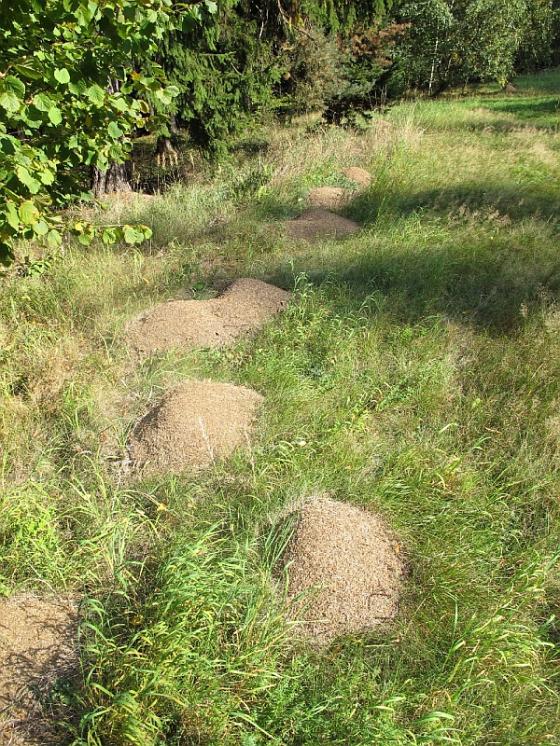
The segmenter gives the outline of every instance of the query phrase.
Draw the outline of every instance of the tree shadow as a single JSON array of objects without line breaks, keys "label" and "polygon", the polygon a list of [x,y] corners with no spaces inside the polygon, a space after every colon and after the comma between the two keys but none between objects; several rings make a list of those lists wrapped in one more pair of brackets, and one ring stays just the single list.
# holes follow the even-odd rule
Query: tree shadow
[{"label": "tree shadow", "polygon": [[396,217],[405,217],[413,214],[431,212],[433,215],[459,217],[467,211],[472,214],[490,212],[497,213],[507,222],[518,222],[532,218],[557,224],[560,213],[560,195],[551,194],[549,182],[538,183],[522,187],[512,183],[478,182],[469,182],[446,188],[435,188],[407,193],[387,193],[373,189],[358,195],[347,208],[347,215],[365,225],[375,223],[383,213],[395,214]]},{"label": "tree shadow", "polygon": [[512,263],[509,253],[499,252],[494,255],[455,254],[447,248],[417,251],[405,250],[395,251],[389,247],[378,252],[371,252],[350,262],[340,259],[330,264],[328,268],[307,262],[306,273],[312,283],[317,284],[335,281],[346,286],[350,295],[352,305],[364,312],[376,314],[380,301],[384,310],[401,323],[414,323],[432,316],[443,316],[465,325],[485,329],[492,335],[512,333],[523,325],[526,317],[545,304],[556,303],[560,298],[560,265],[551,261],[535,262],[527,261]]},{"label": "tree shadow", "polygon": [[[560,98],[548,98],[542,101],[536,103],[534,99],[513,98],[511,99],[495,101],[491,102],[488,108],[494,110],[516,115],[515,116],[524,120],[536,119],[540,117],[544,114],[551,114],[558,115],[560,108]],[[555,125],[558,126],[558,120]]]},{"label": "tree shadow", "polygon": [[560,125],[558,117],[560,110],[560,98],[552,97],[537,101],[533,98],[521,98],[501,99],[489,102],[485,107],[489,112],[507,115],[514,118],[510,120],[504,120],[494,123],[488,123],[494,128],[506,132],[525,127],[551,132],[557,131]]},{"label": "tree shadow", "polygon": [[[551,195],[547,184],[529,189],[512,185],[475,183],[444,189],[423,190],[412,193],[386,195],[374,188],[358,195],[343,212],[361,224],[366,231],[351,237],[352,249],[349,253],[342,242],[331,238],[327,262],[323,250],[316,253],[307,249],[293,254],[293,267],[296,272],[304,272],[315,285],[334,281],[346,285],[353,306],[358,309],[370,308],[367,299],[379,294],[384,298],[384,310],[403,323],[412,323],[432,315],[441,315],[464,324],[484,328],[491,334],[513,333],[524,324],[526,316],[546,305],[560,301],[560,259],[552,251],[516,250],[511,246],[511,231],[524,221],[533,220],[555,228],[558,223],[560,200]],[[443,245],[433,247],[396,245],[382,232],[374,229],[420,214],[430,225],[435,220],[455,221],[457,226],[457,244],[453,246],[447,238]],[[274,218],[294,208],[273,203],[269,218]],[[472,232],[470,225],[483,222],[487,227],[480,235]],[[375,242],[369,243],[368,236],[375,236]],[[265,211],[266,206],[260,206],[259,215]]]},{"label": "tree shadow", "polygon": [[483,133],[493,132],[503,134],[521,131],[525,129],[553,133],[559,130],[560,97],[556,96],[534,97],[512,96],[506,98],[502,95],[489,94],[477,98],[475,107],[471,104],[463,110],[467,116],[450,119],[438,119],[430,122],[430,127],[436,130],[456,132]]}]

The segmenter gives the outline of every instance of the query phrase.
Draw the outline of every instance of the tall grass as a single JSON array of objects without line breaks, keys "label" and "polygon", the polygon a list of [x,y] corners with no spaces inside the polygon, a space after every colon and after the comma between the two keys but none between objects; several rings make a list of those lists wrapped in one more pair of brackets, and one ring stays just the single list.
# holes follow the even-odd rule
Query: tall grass
[{"label": "tall grass", "polygon": [[[64,258],[38,277],[14,278],[3,286],[0,300],[1,432],[0,591],[7,596],[21,588],[69,590],[85,596],[82,630],[83,683],[72,695],[78,719],[67,737],[76,744],[307,744],[541,744],[558,742],[559,538],[560,267],[557,259],[560,134],[549,118],[558,100],[546,75],[520,81],[518,94],[401,104],[375,120],[365,134],[307,125],[262,134],[269,146],[223,166],[212,178],[179,186],[154,200],[115,206],[106,218],[140,219],[154,226],[154,241],[141,250],[67,247]],[[284,617],[282,584],[274,570],[277,519],[292,501],[320,492],[381,512],[399,535],[408,571],[399,619],[390,628],[339,641],[322,653],[304,646]],[[131,482],[119,467],[128,430],[149,401],[174,382],[188,376],[206,376],[248,384],[265,394],[265,409],[253,447],[195,478],[187,475]],[[168,353],[135,367],[123,345],[122,328],[137,311],[170,297],[206,297],[240,274],[262,277],[296,290],[291,308],[255,338],[228,350]],[[364,228],[352,238],[301,246],[283,237],[279,220],[302,211],[309,186],[344,183],[339,170],[348,164],[368,167],[374,183],[346,209]]]}]

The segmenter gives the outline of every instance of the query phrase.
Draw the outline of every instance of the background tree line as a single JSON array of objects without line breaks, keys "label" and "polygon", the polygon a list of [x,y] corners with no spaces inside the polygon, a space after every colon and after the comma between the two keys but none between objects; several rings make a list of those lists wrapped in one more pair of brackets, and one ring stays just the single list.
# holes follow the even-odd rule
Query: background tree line
[{"label": "background tree line", "polygon": [[496,81],[505,86],[514,73],[546,67],[559,62],[560,4],[557,0],[355,0],[289,0],[282,6],[282,0],[227,0],[212,12],[204,12],[197,25],[189,22],[186,29],[169,35],[161,61],[179,92],[172,112],[199,145],[216,150],[224,148],[232,131],[243,125],[244,117],[265,110],[288,116],[310,110],[321,110],[330,121],[339,121],[355,112],[412,92],[437,94],[449,88],[475,82]]},{"label": "background tree line", "polygon": [[[187,131],[193,142],[216,154],[226,150],[233,134],[249,119],[266,113],[286,118],[309,110],[320,111],[329,122],[351,121],[354,113],[412,92],[435,95],[450,87],[494,80],[505,86],[514,73],[559,63],[560,0],[236,0],[180,2],[163,0],[0,0],[2,23],[0,31],[0,258],[10,260],[15,240],[30,238],[58,246],[64,229],[56,210],[92,187],[98,195],[127,183],[118,165],[126,161],[135,132],[156,132],[160,151],[173,157],[172,136],[177,127]],[[146,229],[116,226],[104,229],[102,240],[139,242],[149,234]],[[95,228],[79,221],[70,227],[85,244],[95,236]],[[95,175],[88,185],[86,171]]]}]

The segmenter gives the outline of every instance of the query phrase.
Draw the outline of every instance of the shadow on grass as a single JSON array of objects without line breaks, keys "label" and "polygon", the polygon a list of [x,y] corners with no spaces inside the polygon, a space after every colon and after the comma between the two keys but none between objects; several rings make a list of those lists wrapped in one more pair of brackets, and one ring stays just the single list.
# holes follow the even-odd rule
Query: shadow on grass
[{"label": "shadow on grass", "polygon": [[535,72],[535,73],[519,76],[514,82],[519,91],[523,93],[533,94],[557,94],[560,90],[560,67],[556,67],[548,70]]},{"label": "shadow on grass", "polygon": [[[373,189],[356,197],[344,212],[370,230],[377,224],[380,229],[370,246],[366,236],[351,239],[361,241],[364,247],[361,255],[354,249],[347,253],[342,244],[331,252],[329,260],[325,261],[324,252],[318,252],[316,265],[313,252],[306,250],[299,258],[294,253],[294,271],[305,273],[314,284],[332,282],[346,284],[354,309],[377,308],[367,300],[377,293],[383,298],[383,308],[404,323],[413,323],[432,315],[438,315],[486,329],[492,334],[511,333],[525,323],[525,317],[543,306],[560,301],[560,260],[552,250],[539,252],[539,247],[513,247],[515,224],[531,220],[557,226],[560,203],[550,192],[549,185],[522,189],[514,185],[482,184],[477,183],[439,190],[426,190],[415,193],[388,194]],[[389,238],[385,238],[384,228],[416,214],[422,214],[428,228],[440,217],[449,225],[449,219],[457,218],[457,242],[452,244],[453,231],[443,245],[426,248],[420,233],[419,247],[397,245]],[[258,205],[258,217],[273,219],[294,211],[293,206],[274,204]],[[477,231],[477,219],[484,227]]]},{"label": "shadow on grass", "polygon": [[[505,96],[492,93],[478,95],[476,99],[465,102],[463,112],[468,115],[454,118],[442,117],[430,121],[430,128],[436,130],[476,133],[491,133],[506,134],[525,130],[537,130],[548,133],[554,133],[560,129],[560,96],[533,97],[523,96]],[[481,118],[474,114],[486,114]]]},{"label": "shadow on grass", "polygon": [[453,253],[448,247],[416,252],[409,250],[394,251],[389,247],[348,262],[339,259],[327,267],[314,267],[308,262],[304,269],[313,285],[328,282],[343,283],[349,290],[352,306],[376,315],[380,302],[384,311],[403,323],[414,323],[434,315],[443,316],[464,324],[486,329],[491,334],[512,333],[524,323],[524,318],[544,305],[560,300],[560,262],[545,261],[538,263],[528,261],[512,263],[510,255],[504,251],[483,256]]},{"label": "shadow on grass", "polygon": [[525,120],[540,119],[543,114],[547,114],[554,115],[555,121],[552,122],[557,128],[559,124],[557,117],[560,109],[560,97],[556,98],[548,98],[539,102],[529,98],[515,98],[497,101],[490,103],[488,109],[515,115],[516,117]]},{"label": "shadow on grass", "polygon": [[558,116],[560,111],[560,97],[548,98],[539,101],[532,98],[525,98],[513,97],[509,99],[502,99],[486,102],[484,108],[493,113],[510,115],[513,119],[492,121],[485,123],[478,123],[475,127],[469,126],[470,129],[483,129],[489,126],[494,130],[507,133],[525,127],[546,131],[558,131],[560,124]]},{"label": "shadow on grass", "polygon": [[[443,189],[425,190],[409,194],[396,194],[388,198],[373,191],[358,196],[348,208],[348,214],[365,226],[419,214],[429,218],[457,219],[457,245],[423,249],[386,247],[375,253],[370,252],[350,267],[340,263],[330,270],[346,282],[359,299],[376,290],[393,295],[392,310],[404,320],[412,321],[430,314],[440,314],[496,332],[513,331],[523,323],[523,317],[544,302],[556,302],[560,296],[560,259],[551,252],[519,251],[510,246],[508,232],[517,223],[534,219],[558,227],[560,198],[550,193],[550,184],[523,189],[511,184],[476,183]],[[466,214],[488,227],[479,234],[466,230],[461,217]]]},{"label": "shadow on grass", "polygon": [[429,212],[441,216],[452,216],[467,210],[472,213],[479,212],[496,212],[508,221],[517,222],[533,218],[553,223],[558,223],[560,212],[560,193],[552,194],[548,180],[542,184],[535,184],[521,188],[515,184],[468,182],[452,187],[440,189],[436,188],[408,193],[387,193],[374,188],[357,196],[348,207],[346,211],[348,216],[366,225],[374,224],[383,213],[398,216],[407,216],[420,212]]}]

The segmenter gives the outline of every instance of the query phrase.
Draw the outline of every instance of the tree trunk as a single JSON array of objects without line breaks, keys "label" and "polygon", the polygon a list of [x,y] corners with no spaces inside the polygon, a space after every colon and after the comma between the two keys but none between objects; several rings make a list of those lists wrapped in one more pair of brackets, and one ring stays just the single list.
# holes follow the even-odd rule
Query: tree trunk
[{"label": "tree trunk", "polygon": [[162,135],[158,137],[155,150],[156,160],[158,167],[165,169],[171,166],[177,166],[179,160],[177,151],[174,146],[173,141],[176,137],[178,133],[178,128],[175,116],[171,116],[168,127],[171,136],[166,136]]},{"label": "tree trunk", "polygon": [[429,84],[429,88],[428,93],[431,97],[434,84],[436,67],[437,56],[439,44],[439,34],[436,39],[435,44],[430,75]]},{"label": "tree trunk", "polygon": [[95,197],[98,198],[106,194],[118,192],[125,192],[132,191],[128,176],[126,164],[118,164],[113,162],[105,172],[96,167],[93,168],[92,179],[92,190]]},{"label": "tree trunk", "polygon": [[157,141],[155,152],[157,167],[165,169],[169,167],[178,165],[178,154],[172,143],[171,139],[164,136],[160,136]]},{"label": "tree trunk", "polygon": [[[107,170],[103,171],[94,166],[92,174],[92,182],[91,186],[94,196],[98,198],[106,194],[118,192],[127,192],[132,190],[129,180],[128,170],[126,164],[119,164],[113,161],[109,166]],[[119,92],[121,83],[117,80],[109,80],[107,89],[110,94],[115,94]]]}]

